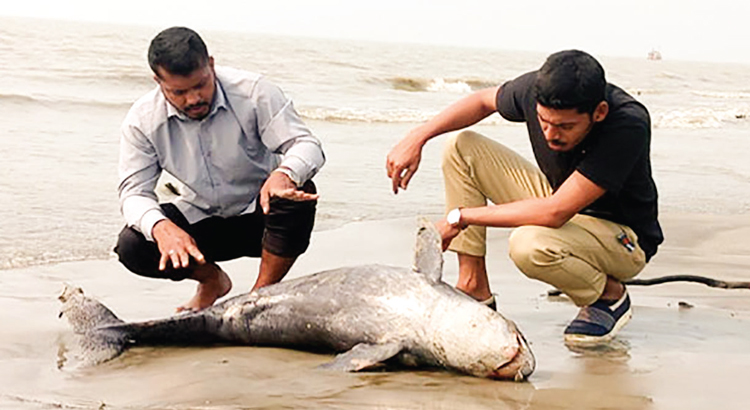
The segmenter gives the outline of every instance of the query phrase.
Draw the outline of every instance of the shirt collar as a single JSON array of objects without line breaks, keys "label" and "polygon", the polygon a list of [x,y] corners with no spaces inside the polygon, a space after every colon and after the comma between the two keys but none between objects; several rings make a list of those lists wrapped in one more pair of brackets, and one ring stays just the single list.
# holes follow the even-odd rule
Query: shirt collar
[{"label": "shirt collar", "polygon": [[[220,82],[216,78],[215,83],[216,84],[215,91],[215,96],[209,114],[205,117],[208,118],[216,114],[219,108],[227,108],[226,100],[223,89]],[[165,100],[167,107],[167,114],[169,118],[176,117],[183,121],[188,121],[193,120],[183,113],[178,110],[165,98]]]}]

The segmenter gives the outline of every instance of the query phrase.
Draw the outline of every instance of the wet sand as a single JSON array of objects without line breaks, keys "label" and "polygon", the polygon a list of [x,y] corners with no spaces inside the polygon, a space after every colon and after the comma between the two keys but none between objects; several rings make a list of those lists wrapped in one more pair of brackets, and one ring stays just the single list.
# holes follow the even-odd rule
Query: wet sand
[{"label": "wet sand", "polygon": [[[726,290],[686,283],[630,288],[635,317],[607,348],[578,352],[569,351],[562,342],[562,330],[576,314],[576,307],[564,297],[547,297],[547,285],[524,278],[507,258],[507,230],[490,230],[488,265],[501,312],[518,323],[537,357],[537,369],[527,383],[496,382],[439,371],[409,371],[343,374],[315,370],[316,365],[329,361],[330,356],[279,349],[228,346],[196,348],[135,348],[111,362],[89,369],[74,368],[69,360],[72,335],[65,322],[57,318],[57,297],[64,281],[75,284],[103,302],[126,321],[166,317],[193,293],[194,284],[151,280],[130,274],[115,260],[75,262],[2,271],[0,283],[0,408],[5,409],[252,409],[256,408],[413,409],[663,409],[748,408],[744,389],[750,364],[750,290]],[[750,216],[670,215],[662,217],[667,240],[640,278],[677,274],[695,274],[730,280],[750,281]],[[290,278],[329,268],[374,262],[410,266],[415,224],[411,219],[352,223],[339,229],[316,232],[310,250],[296,263]],[[242,294],[254,281],[257,261],[243,260],[223,264],[236,284],[230,295]],[[455,284],[457,265],[454,255],[446,254],[445,281]]]}]

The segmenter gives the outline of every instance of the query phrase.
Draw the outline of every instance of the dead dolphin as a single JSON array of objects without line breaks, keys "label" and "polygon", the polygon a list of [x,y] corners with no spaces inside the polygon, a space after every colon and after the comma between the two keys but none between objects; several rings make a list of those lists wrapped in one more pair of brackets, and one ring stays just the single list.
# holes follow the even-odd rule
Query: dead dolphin
[{"label": "dead dolphin", "polygon": [[220,343],[281,347],[342,353],[321,367],[346,371],[356,371],[370,369],[389,359],[395,359],[406,365],[444,368],[475,376],[503,379],[524,380],[534,371],[535,359],[524,338],[514,323],[441,281],[443,263],[440,236],[431,222],[420,218],[415,254],[415,263],[412,269],[379,265],[348,267],[325,271],[272,285],[251,293],[237,296],[199,312],[179,315],[165,319],[130,323],[124,322],[98,301],[84,296],[80,288],[66,286],[59,298],[63,304],[59,315],[66,317],[80,341],[86,362],[97,363],[115,358],[130,346],[185,345]]}]

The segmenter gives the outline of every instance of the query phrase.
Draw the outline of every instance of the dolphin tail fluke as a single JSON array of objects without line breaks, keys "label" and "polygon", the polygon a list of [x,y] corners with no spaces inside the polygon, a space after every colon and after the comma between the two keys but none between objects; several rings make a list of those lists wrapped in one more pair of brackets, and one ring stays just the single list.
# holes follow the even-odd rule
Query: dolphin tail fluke
[{"label": "dolphin tail fluke", "polygon": [[124,322],[120,319],[105,306],[96,300],[84,296],[81,288],[65,284],[62,293],[58,298],[62,303],[60,317],[65,316],[78,338],[82,356],[82,361],[86,364],[96,364],[112,359],[120,355],[125,349],[129,336],[125,328],[121,326]]},{"label": "dolphin tail fluke", "polygon": [[431,282],[435,283],[441,281],[443,263],[442,250],[442,239],[434,224],[426,218],[420,217],[418,220],[418,229],[415,249],[414,266],[413,270],[426,276]]},{"label": "dolphin tail fluke", "polygon": [[356,345],[348,351],[340,354],[332,361],[324,364],[318,367],[325,369],[352,372],[361,371],[371,369],[380,365],[385,361],[394,357],[401,352],[402,348],[401,344],[397,343],[373,344],[361,343]]}]

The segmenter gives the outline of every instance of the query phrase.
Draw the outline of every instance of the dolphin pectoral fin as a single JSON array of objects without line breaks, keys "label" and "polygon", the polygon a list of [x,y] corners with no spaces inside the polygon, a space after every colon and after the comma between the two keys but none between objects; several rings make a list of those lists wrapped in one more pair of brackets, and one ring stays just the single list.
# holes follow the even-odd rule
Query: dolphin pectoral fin
[{"label": "dolphin pectoral fin", "polygon": [[323,364],[318,368],[326,369],[350,372],[360,371],[370,369],[378,365],[382,362],[395,356],[403,349],[400,343],[371,344],[361,343],[356,345],[348,351],[337,355],[335,359],[330,362]]},{"label": "dolphin pectoral fin", "polygon": [[414,271],[423,275],[432,283],[436,283],[441,280],[443,264],[442,249],[442,239],[434,224],[426,218],[420,217],[418,220],[418,228],[414,259]]}]

